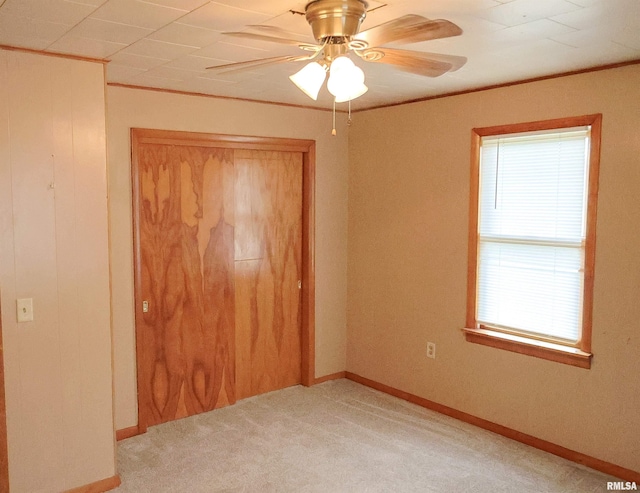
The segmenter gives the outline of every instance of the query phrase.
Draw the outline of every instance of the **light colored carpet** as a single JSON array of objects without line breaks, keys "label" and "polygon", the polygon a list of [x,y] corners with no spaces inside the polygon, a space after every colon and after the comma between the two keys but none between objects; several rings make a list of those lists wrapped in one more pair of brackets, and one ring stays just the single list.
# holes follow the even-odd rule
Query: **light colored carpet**
[{"label": "light colored carpet", "polygon": [[165,492],[178,493],[244,492],[251,493],[288,492],[357,493],[362,492],[585,493],[606,491],[606,482],[616,479],[598,472],[346,380],[336,380],[309,388],[298,386],[244,400],[226,408],[150,428],[146,434],[118,442],[118,465],[123,485],[114,491],[121,493]]}]

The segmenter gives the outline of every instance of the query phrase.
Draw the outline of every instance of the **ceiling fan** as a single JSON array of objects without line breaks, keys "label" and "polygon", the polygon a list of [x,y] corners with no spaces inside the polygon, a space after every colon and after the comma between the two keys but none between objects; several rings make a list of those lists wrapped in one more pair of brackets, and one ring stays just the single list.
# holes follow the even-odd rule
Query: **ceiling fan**
[{"label": "ceiling fan", "polygon": [[352,53],[364,61],[392,65],[401,70],[422,76],[435,77],[460,68],[466,63],[466,57],[389,48],[383,45],[394,43],[412,43],[461,35],[462,31],[456,24],[444,19],[431,20],[418,15],[406,15],[360,32],[361,23],[366,17],[368,5],[365,0],[313,0],[306,5],[304,14],[312,30],[316,43],[306,43],[287,37],[292,35],[277,27],[265,25],[246,26],[253,32],[229,32],[223,33],[229,36],[296,46],[309,53],[297,56],[287,55],[214,66],[207,69],[223,72],[232,72],[288,62],[311,61],[290,78],[302,91],[315,100],[329,71],[328,91],[335,97],[334,102],[351,101],[367,91],[362,70],[353,64],[348,55]]}]

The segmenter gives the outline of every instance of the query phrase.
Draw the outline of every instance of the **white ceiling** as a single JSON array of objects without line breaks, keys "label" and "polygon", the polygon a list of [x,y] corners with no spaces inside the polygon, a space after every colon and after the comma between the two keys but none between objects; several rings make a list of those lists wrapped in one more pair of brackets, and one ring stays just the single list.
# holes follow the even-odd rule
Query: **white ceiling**
[{"label": "white ceiling", "polygon": [[[324,87],[317,102],[312,101],[289,81],[288,76],[303,66],[304,62],[289,63],[232,74],[217,74],[204,69],[208,66],[302,52],[297,47],[228,37],[221,32],[243,30],[248,24],[265,24],[282,28],[309,42],[313,42],[310,29],[303,16],[292,14],[289,10],[304,11],[305,0],[10,0],[0,1],[0,44],[108,60],[107,82],[328,108],[333,102]],[[469,62],[460,70],[433,79],[402,72],[387,65],[356,61],[365,72],[369,92],[353,102],[354,110],[631,60],[640,60],[640,0],[389,0],[368,2],[371,11],[363,23],[362,30],[406,14],[418,14],[431,19],[445,18],[460,26],[465,33],[457,37],[405,45],[400,48],[466,56]]]}]

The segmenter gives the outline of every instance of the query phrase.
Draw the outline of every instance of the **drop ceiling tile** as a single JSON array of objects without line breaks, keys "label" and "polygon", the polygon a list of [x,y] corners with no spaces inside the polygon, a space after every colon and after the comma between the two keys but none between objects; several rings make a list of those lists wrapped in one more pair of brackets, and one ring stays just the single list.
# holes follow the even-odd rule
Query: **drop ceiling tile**
[{"label": "drop ceiling tile", "polygon": [[[149,77],[178,81],[182,82],[183,81],[194,77],[193,73],[188,77],[183,76],[178,72],[171,72],[171,70],[178,70],[176,69],[168,69],[161,67],[157,67],[147,71],[144,74],[145,77]],[[137,76],[136,79],[140,79]]]},{"label": "drop ceiling tile", "polygon": [[145,69],[137,68],[124,65],[120,65],[112,63],[108,63],[106,67],[107,80],[108,82],[127,83],[131,80],[130,79],[146,71]]},{"label": "drop ceiling tile", "polygon": [[[507,59],[510,71],[513,67],[523,66],[531,67],[534,71],[537,67],[533,59],[542,60],[548,60],[552,62],[555,60],[563,60],[563,57],[570,56],[575,50],[575,48],[557,42],[550,39],[545,39],[517,45],[506,45],[501,49],[494,52],[493,55],[498,58]],[[551,52],[555,55],[552,57],[548,56]]]},{"label": "drop ceiling tile", "polygon": [[571,0],[571,2],[581,6],[582,7],[590,7],[602,2],[607,2],[610,0]]},{"label": "drop ceiling tile", "polygon": [[617,43],[609,42],[586,48],[579,48],[575,50],[574,55],[571,61],[574,69],[603,65],[631,60],[637,60],[640,54],[639,50],[634,50]]},{"label": "drop ceiling tile", "polygon": [[176,83],[182,83],[183,81],[165,78],[163,77],[157,77],[149,75],[148,72],[144,72],[129,79],[130,84],[139,86],[169,89],[173,89],[176,87]]},{"label": "drop ceiling tile", "polygon": [[101,6],[102,4],[106,3],[107,0],[68,0],[74,3],[75,3],[97,7]]},{"label": "drop ceiling tile", "polygon": [[226,81],[234,84],[248,80],[260,79],[265,83],[269,83],[262,75],[253,71],[245,71],[234,73],[222,73],[215,71],[209,71],[205,70],[198,73],[197,77],[201,79],[208,79]]},{"label": "drop ceiling tile", "polygon": [[307,22],[304,16],[292,14],[285,14],[261,23],[262,24],[279,28],[285,31],[299,35],[301,35],[306,42],[313,43],[314,41],[311,28]]},{"label": "drop ceiling tile", "polygon": [[[477,34],[486,34],[501,30],[508,26],[484,19],[476,16],[466,15],[457,15],[453,16],[448,16],[447,19],[456,24],[464,31],[461,35],[453,38],[463,38],[470,35]],[[452,38],[444,38],[448,40]]]},{"label": "drop ceiling tile", "polygon": [[575,29],[547,19],[539,19],[539,20],[517,25],[503,29],[492,34],[492,39],[497,42],[514,44],[533,41],[556,36],[577,31]]},{"label": "drop ceiling tile", "polygon": [[46,39],[38,38],[32,35],[23,35],[22,33],[10,32],[4,29],[4,21],[0,16],[0,44],[3,45],[12,46],[37,50],[45,50],[51,43],[51,39]]},{"label": "drop ceiling tile", "polygon": [[152,30],[139,27],[91,18],[87,18],[72,29],[69,33],[74,36],[120,43],[130,44],[150,34]]},{"label": "drop ceiling tile", "polygon": [[166,42],[199,47],[203,47],[211,44],[216,41],[222,38],[221,32],[199,27],[187,25],[176,22],[174,22],[150,35],[148,39],[153,39]]},{"label": "drop ceiling tile", "polygon": [[197,77],[201,73],[192,71],[179,69],[174,68],[164,65],[148,70],[147,74],[154,77],[160,77],[174,80],[185,81]]},{"label": "drop ceiling tile", "polygon": [[401,48],[419,51],[450,54],[453,55],[470,57],[476,55],[493,52],[504,47],[504,42],[493,33],[479,34],[463,34],[462,36],[428,41],[404,46]]},{"label": "drop ceiling tile", "polygon": [[607,2],[598,3],[590,7],[562,14],[554,15],[552,20],[569,26],[578,29],[583,29],[598,28],[604,25],[617,25],[622,27],[628,25],[640,25],[640,2],[636,0],[607,0]]},{"label": "drop ceiling tile", "polygon": [[555,35],[550,38],[553,40],[566,45],[578,48],[591,47],[609,43],[614,35],[615,29],[611,28],[605,29],[601,28],[597,28],[576,30],[565,34]]},{"label": "drop ceiling tile", "polygon": [[147,70],[164,64],[170,60],[131,54],[123,53],[120,52],[110,57],[113,64],[122,65]]},{"label": "drop ceiling tile", "polygon": [[197,47],[182,45],[147,39],[142,39],[123,50],[123,53],[132,54],[171,60],[193,52],[197,50]]},{"label": "drop ceiling tile", "polygon": [[[261,91],[249,91],[245,88],[230,85],[228,86],[217,87],[210,89],[217,96],[229,98],[234,98],[257,101],[267,101],[280,102],[284,99],[276,95],[270,94],[267,97],[265,92]],[[288,95],[288,99],[291,99],[291,95]],[[310,98],[309,101],[313,101]]]},{"label": "drop ceiling tile", "polygon": [[310,54],[308,51],[302,51],[299,47],[277,43],[267,42],[260,40],[245,39],[227,36],[223,34],[218,42],[226,46],[230,45],[258,50],[260,55],[265,57],[270,56],[290,55],[297,56],[306,56]]},{"label": "drop ceiling tile", "polygon": [[452,14],[467,13],[467,14],[501,5],[496,0],[431,0],[428,2],[405,2],[409,6],[403,8],[408,9],[408,13],[422,15],[428,18],[442,18]]},{"label": "drop ceiling tile", "polygon": [[106,58],[125,48],[126,44],[112,42],[101,40],[96,40],[69,35],[65,35],[48,47],[48,50],[63,53],[95,58]]},{"label": "drop ceiling tile", "polygon": [[204,71],[207,67],[219,65],[226,63],[229,61],[219,59],[197,56],[187,55],[168,62],[165,66],[175,68],[193,71]]},{"label": "drop ceiling tile", "polygon": [[209,0],[141,0],[147,3],[154,4],[186,11],[190,11],[198,8],[209,2]]},{"label": "drop ceiling tile", "polygon": [[477,12],[476,15],[491,21],[509,26],[513,26],[581,9],[581,7],[573,3],[563,0],[514,0],[514,1]]},{"label": "drop ceiling tile", "polygon": [[[225,85],[238,84],[238,82],[242,82],[243,79],[238,78],[237,73],[235,77],[231,75],[219,74],[216,77],[213,73],[209,78],[206,74],[202,74],[191,80],[188,82],[194,82],[196,85],[215,84]],[[249,73],[243,73],[241,77],[257,77],[257,75],[253,75]]]},{"label": "drop ceiling tile", "polygon": [[192,55],[236,62],[241,61],[245,61],[269,57],[271,55],[265,50],[221,42],[216,42],[216,43],[192,53]]},{"label": "drop ceiling tile", "polygon": [[192,91],[198,93],[213,94],[217,94],[220,89],[227,86],[231,86],[236,83],[232,81],[207,79],[196,77],[187,81],[183,81],[182,86],[186,90]]},{"label": "drop ceiling tile", "polygon": [[94,11],[97,7],[72,2],[64,0],[7,0],[2,6],[2,10],[3,14],[9,14],[57,23],[71,25],[75,25]]},{"label": "drop ceiling tile", "polygon": [[269,19],[269,15],[259,13],[228,6],[213,2],[210,2],[181,18],[179,23],[220,31],[235,31],[243,29],[247,24],[259,24]]},{"label": "drop ceiling tile", "polygon": [[297,2],[289,0],[271,0],[267,1],[261,0],[218,0],[214,3],[230,7],[239,8],[246,10],[274,16],[289,12],[289,10],[295,10],[304,11],[304,8],[307,2]]},{"label": "drop ceiling tile", "polygon": [[166,7],[137,0],[109,0],[91,15],[92,18],[125,24],[154,30],[158,29],[179,18],[185,15],[185,11],[177,9]]},{"label": "drop ceiling tile", "polygon": [[0,44],[13,45],[37,49],[41,49],[52,43],[67,32],[71,28],[67,25],[38,19],[33,19],[4,12],[0,9]]},{"label": "drop ceiling tile", "polygon": [[640,50],[640,32],[639,28],[626,26],[615,33],[611,39],[614,42],[635,50]]}]

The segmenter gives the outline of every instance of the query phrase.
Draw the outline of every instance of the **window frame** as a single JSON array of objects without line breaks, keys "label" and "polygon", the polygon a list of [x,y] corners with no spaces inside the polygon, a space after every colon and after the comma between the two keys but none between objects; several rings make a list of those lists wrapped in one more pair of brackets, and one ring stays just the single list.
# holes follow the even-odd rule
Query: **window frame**
[{"label": "window frame", "polygon": [[[471,129],[471,159],[468,254],[466,326],[464,330],[466,341],[588,369],[591,365],[591,343],[595,257],[596,228],[601,142],[602,114],[594,114],[581,116]],[[483,137],[538,131],[551,131],[580,126],[591,126],[589,157],[589,169],[586,218],[582,321],[581,334],[579,340],[574,345],[554,342],[522,333],[514,333],[497,330],[478,324],[476,317],[479,233],[479,195],[481,142]]]}]

